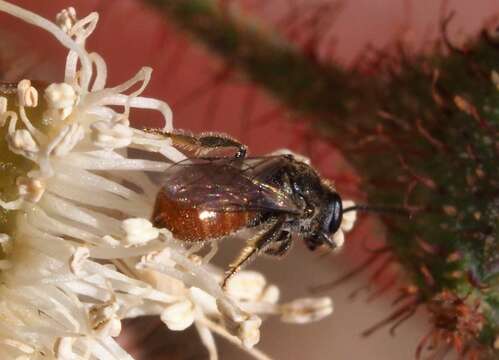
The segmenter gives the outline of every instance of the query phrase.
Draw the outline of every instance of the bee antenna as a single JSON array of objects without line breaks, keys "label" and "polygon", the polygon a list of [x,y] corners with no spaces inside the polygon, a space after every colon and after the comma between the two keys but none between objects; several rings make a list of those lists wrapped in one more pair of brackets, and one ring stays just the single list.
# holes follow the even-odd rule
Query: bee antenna
[{"label": "bee antenna", "polygon": [[360,204],[355,204],[357,205],[350,206],[343,209],[343,213],[351,211],[373,212],[376,213],[388,213],[405,216],[411,218],[413,213],[406,208],[402,207],[398,207],[380,206]]}]

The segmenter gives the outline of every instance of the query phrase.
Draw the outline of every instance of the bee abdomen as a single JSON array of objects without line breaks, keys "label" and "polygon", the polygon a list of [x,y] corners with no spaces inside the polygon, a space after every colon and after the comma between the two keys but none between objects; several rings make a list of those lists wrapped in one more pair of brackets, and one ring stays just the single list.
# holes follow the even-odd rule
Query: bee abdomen
[{"label": "bee abdomen", "polygon": [[220,211],[216,211],[193,207],[188,207],[170,198],[164,191],[160,191],[157,196],[152,217],[153,225],[159,228],[167,228],[178,239],[191,242],[202,241],[219,238],[229,235],[246,226],[257,216],[254,212],[243,211],[239,212]]}]

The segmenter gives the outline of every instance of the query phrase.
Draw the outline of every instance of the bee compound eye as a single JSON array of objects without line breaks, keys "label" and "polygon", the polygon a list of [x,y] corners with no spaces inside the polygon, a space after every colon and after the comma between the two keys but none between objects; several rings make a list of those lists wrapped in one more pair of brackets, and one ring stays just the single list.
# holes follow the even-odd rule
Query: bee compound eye
[{"label": "bee compound eye", "polygon": [[334,234],[340,227],[342,220],[343,211],[342,206],[342,201],[340,197],[337,193],[332,193],[329,200],[328,209],[328,214],[327,218],[328,220],[327,229],[329,234]]}]

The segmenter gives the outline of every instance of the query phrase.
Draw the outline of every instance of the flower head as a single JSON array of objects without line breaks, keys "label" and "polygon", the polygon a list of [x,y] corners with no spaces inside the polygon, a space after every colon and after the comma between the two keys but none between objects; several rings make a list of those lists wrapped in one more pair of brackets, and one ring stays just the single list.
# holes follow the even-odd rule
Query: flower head
[{"label": "flower head", "polygon": [[[16,234],[0,234],[0,243],[4,257],[0,262],[0,350],[3,359],[48,358],[131,359],[113,338],[120,334],[122,319],[146,315],[158,315],[169,329],[179,331],[195,324],[213,359],[217,358],[212,332],[220,334],[261,358],[251,347],[258,343],[262,315],[279,315],[284,321],[301,323],[316,320],[332,312],[331,300],[307,300],[278,305],[279,289],[273,285],[268,285],[263,275],[253,272],[241,272],[232,279],[225,292],[220,286],[222,271],[194,256],[177,242],[167,230],[154,228],[149,221],[158,187],[147,174],[160,173],[170,164],[183,158],[168,140],[130,127],[130,113],[134,108],[160,111],[164,119],[164,130],[172,131],[171,109],[162,101],[140,96],[150,80],[151,68],[143,68],[128,81],[113,87],[106,86],[107,69],[102,57],[85,49],[85,42],[97,25],[98,13],[93,13],[80,20],[73,8],[62,10],[55,23],[1,0],[1,10],[52,33],[69,50],[63,82],[50,84],[44,89],[35,88],[28,79],[18,83],[16,100],[0,96],[0,125],[5,126],[9,150],[28,159],[33,163],[32,170],[17,180],[18,198],[12,201],[0,201],[0,206],[8,210],[16,210]],[[35,126],[24,109],[43,105],[45,110],[39,122],[47,125],[43,131]],[[144,158],[128,157],[128,150],[140,150]],[[151,153],[163,155],[164,161],[151,160]]]}]

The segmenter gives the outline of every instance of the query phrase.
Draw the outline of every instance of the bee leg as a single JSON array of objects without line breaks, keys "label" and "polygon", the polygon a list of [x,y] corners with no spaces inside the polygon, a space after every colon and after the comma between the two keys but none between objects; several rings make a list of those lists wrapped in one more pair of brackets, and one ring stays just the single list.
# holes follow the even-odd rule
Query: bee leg
[{"label": "bee leg", "polygon": [[253,259],[261,250],[266,248],[270,244],[277,240],[281,234],[281,229],[284,222],[284,218],[272,218],[268,220],[269,226],[264,230],[251,239],[235,260],[229,266],[229,268],[226,272],[222,284],[222,288],[226,288],[228,280],[240,270],[245,265]]},{"label": "bee leg", "polygon": [[221,152],[223,156],[233,157],[239,159],[245,158],[247,150],[246,146],[242,144],[228,135],[221,133],[215,133],[209,132],[196,135],[186,131],[164,132],[159,129],[152,129],[148,128],[142,130],[149,133],[163,136],[172,140],[172,145],[179,150],[183,152],[190,157],[207,157],[214,156],[219,157]]},{"label": "bee leg", "polygon": [[233,148],[234,152],[233,157],[241,159],[246,157],[247,147],[228,135],[221,133],[203,133],[199,135],[198,139],[200,143],[203,147],[211,149],[226,148]]},{"label": "bee leg", "polygon": [[271,244],[263,251],[265,255],[274,257],[281,258],[286,255],[291,248],[292,244],[291,233],[287,231],[283,231],[278,239],[272,244]]}]

